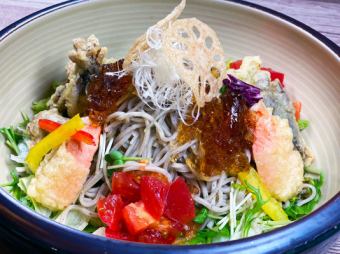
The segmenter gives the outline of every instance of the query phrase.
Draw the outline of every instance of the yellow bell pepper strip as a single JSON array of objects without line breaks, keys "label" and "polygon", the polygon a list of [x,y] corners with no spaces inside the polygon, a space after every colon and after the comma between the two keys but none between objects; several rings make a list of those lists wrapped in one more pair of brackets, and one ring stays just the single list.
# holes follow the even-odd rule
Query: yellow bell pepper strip
[{"label": "yellow bell pepper strip", "polygon": [[37,169],[41,161],[46,154],[53,149],[59,146],[66,141],[78,131],[82,129],[85,125],[79,115],[77,115],[50,133],[41,140],[30,149],[28,154],[25,160],[28,166],[34,174]]},{"label": "yellow bell pepper strip", "polygon": [[[245,186],[248,184],[259,190],[261,194],[262,198],[265,202],[262,206],[262,210],[272,219],[275,221],[289,221],[287,214],[285,212],[282,207],[280,202],[279,202],[271,196],[269,192],[263,184],[254,168],[250,168],[249,172],[241,172],[237,175],[241,181]],[[254,194],[253,191],[248,188],[246,189]]]}]

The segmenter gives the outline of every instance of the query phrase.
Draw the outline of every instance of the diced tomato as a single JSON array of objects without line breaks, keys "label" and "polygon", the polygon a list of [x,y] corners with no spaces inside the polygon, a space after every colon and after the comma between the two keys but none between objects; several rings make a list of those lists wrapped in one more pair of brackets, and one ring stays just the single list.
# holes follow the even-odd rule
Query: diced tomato
[{"label": "diced tomato", "polygon": [[129,203],[135,202],[140,200],[140,187],[138,183],[134,179],[133,175],[127,172],[115,172],[112,176],[112,193],[115,194],[119,194],[121,195],[124,202],[128,204]]},{"label": "diced tomato", "polygon": [[107,227],[105,229],[105,235],[106,237],[120,240],[133,241],[136,239],[127,232],[123,230],[124,231],[114,231]]},{"label": "diced tomato", "polygon": [[140,187],[141,193],[141,198],[144,204],[146,209],[155,219],[159,220],[160,218],[163,214],[165,206],[166,199],[169,188],[169,184],[163,181],[162,181],[155,177],[149,176],[143,176],[141,179]]},{"label": "diced tomato", "polygon": [[[79,142],[83,142],[90,145],[94,145],[96,144],[94,140],[94,137],[89,133],[81,130],[75,133],[72,137],[72,139],[76,140]],[[55,130],[59,127],[61,126],[61,124],[57,122],[47,119],[39,119],[38,124],[39,124],[39,128],[48,132],[51,132]]]},{"label": "diced tomato", "polygon": [[270,74],[271,81],[275,81],[273,80],[277,79],[281,82],[280,83],[281,88],[284,88],[284,74],[273,70],[270,68],[268,68],[262,67],[261,70],[264,70],[269,72]]},{"label": "diced tomato", "polygon": [[112,230],[119,230],[122,217],[122,211],[124,207],[124,204],[120,195],[114,195],[109,195],[105,198],[102,198],[98,200],[97,205],[97,209],[99,217],[102,221],[104,223]]},{"label": "diced tomato", "polygon": [[160,220],[153,224],[152,225],[151,227],[159,231],[164,235],[168,235],[169,234],[177,237],[177,236],[185,231],[185,225],[181,224],[181,223],[167,218],[163,216],[162,216]]},{"label": "diced tomato", "polygon": [[166,205],[165,210],[165,214],[168,218],[179,222],[183,224],[189,223],[195,216],[195,209],[194,202],[192,198],[191,194],[187,185],[182,177],[178,177],[171,185],[168,193]]},{"label": "diced tomato", "polygon": [[240,68],[242,64],[242,60],[236,60],[238,61],[231,62],[229,66],[229,68],[234,69],[240,69]]},{"label": "diced tomato", "polygon": [[147,229],[141,232],[137,237],[137,241],[145,243],[160,244],[170,244],[174,242],[176,238],[176,237],[170,234],[165,234],[153,228],[147,228]]},{"label": "diced tomato", "polygon": [[144,230],[153,223],[157,222],[156,221],[146,210],[143,202],[141,201],[140,201],[136,203],[132,203],[124,207],[123,212],[123,217],[128,230],[130,234],[135,235],[143,230]]},{"label": "diced tomato", "polygon": [[300,120],[300,112],[301,114],[302,103],[299,101],[295,101],[294,100],[293,105],[295,109],[295,113],[296,121]]}]

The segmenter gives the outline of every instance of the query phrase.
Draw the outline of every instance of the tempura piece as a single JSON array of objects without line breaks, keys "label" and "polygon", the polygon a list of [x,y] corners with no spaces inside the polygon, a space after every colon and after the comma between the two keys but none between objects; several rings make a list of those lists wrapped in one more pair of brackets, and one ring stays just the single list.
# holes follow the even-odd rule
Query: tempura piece
[{"label": "tempura piece", "polygon": [[75,202],[89,173],[91,162],[98,146],[98,142],[101,128],[88,125],[83,130],[91,134],[94,138],[96,145],[89,145],[72,140],[69,141],[47,155],[38,168],[35,175],[30,184],[27,191],[28,195],[37,202],[52,210],[63,210],[69,205]]},{"label": "tempura piece", "polygon": [[252,110],[256,112],[257,118],[254,134],[253,153],[258,172],[261,179],[266,186],[273,197],[280,201],[286,201],[296,195],[299,191],[303,182],[303,161],[300,154],[297,150],[294,150],[292,129],[289,126],[287,119],[281,119],[280,117],[272,115],[271,110],[266,108],[262,101],[252,106]]},{"label": "tempura piece", "polygon": [[85,106],[85,91],[89,81],[93,75],[98,74],[100,66],[109,60],[105,58],[108,51],[106,47],[101,47],[98,39],[93,34],[86,39],[82,38],[78,38],[73,41],[73,45],[74,49],[69,53],[69,61],[66,67],[67,75],[67,80],[65,84],[58,86],[48,103],[50,108],[58,108],[60,112],[66,110],[69,116],[71,117],[79,113],[83,113]]}]

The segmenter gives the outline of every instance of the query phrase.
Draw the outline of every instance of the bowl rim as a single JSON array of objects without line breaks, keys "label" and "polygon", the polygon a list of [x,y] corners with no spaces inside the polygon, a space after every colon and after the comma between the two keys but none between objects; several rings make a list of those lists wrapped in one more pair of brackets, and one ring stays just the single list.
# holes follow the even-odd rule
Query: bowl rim
[{"label": "bowl rim", "polygon": [[[190,250],[194,253],[202,253],[208,250],[214,253],[224,253],[234,251],[241,253],[247,253],[250,249],[263,247],[266,243],[265,253],[269,253],[290,250],[306,249],[315,245],[339,231],[340,219],[340,191],[336,194],[328,201],[310,214],[286,226],[258,235],[242,239],[218,243],[207,244],[192,246],[179,246],[174,245],[169,248],[169,245],[147,244],[110,239],[86,233],[60,224],[29,209],[21,204],[8,193],[4,189],[0,188],[0,215],[11,218],[19,216],[26,219],[26,222],[21,221],[27,232],[38,227],[48,230],[53,229],[60,235],[53,240],[66,238],[69,236],[75,238],[83,243],[90,243],[94,240],[103,243],[103,249],[108,249],[104,246],[111,244],[126,250],[130,248],[143,248],[154,253],[171,253],[175,251],[186,251]],[[249,7],[264,13],[269,14],[302,29],[320,42],[335,55],[339,57],[340,53],[340,47],[323,35],[307,25],[297,20],[279,12],[260,5],[241,0],[223,0],[223,2]],[[12,23],[0,31],[0,45],[3,40],[20,28],[40,17],[64,8],[82,3],[90,2],[90,0],[68,0],[45,8],[28,15]],[[298,237],[294,236],[288,241],[286,237],[292,236],[299,231],[304,233]],[[327,219],[328,220],[320,225],[320,221]],[[54,245],[53,241],[49,240],[49,244]],[[48,231],[51,235],[56,232]],[[305,232],[307,227],[310,232]],[[8,224],[5,220],[3,223]]]}]

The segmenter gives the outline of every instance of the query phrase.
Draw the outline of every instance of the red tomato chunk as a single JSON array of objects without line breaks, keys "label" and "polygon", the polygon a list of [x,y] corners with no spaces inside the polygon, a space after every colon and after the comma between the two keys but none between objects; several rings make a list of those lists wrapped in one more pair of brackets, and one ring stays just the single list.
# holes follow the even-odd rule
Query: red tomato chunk
[{"label": "red tomato chunk", "polygon": [[177,177],[175,181],[171,185],[168,193],[165,211],[165,216],[172,220],[177,221],[183,224],[187,224],[192,221],[195,216],[195,209],[194,202],[192,198],[191,194],[187,185],[182,177]]},{"label": "red tomato chunk", "polygon": [[112,193],[115,194],[119,194],[121,195],[124,202],[128,203],[135,202],[140,200],[140,189],[139,185],[135,180],[132,174],[131,174],[127,172],[117,172],[113,174],[112,179]]},{"label": "red tomato chunk", "polygon": [[140,187],[141,193],[141,198],[144,204],[146,209],[155,219],[159,220],[163,214],[165,206],[166,199],[168,192],[169,188],[169,184],[166,182],[162,181],[155,177],[149,176],[143,176],[141,179]]},{"label": "red tomato chunk", "polygon": [[120,240],[133,241],[136,239],[127,232],[125,231],[114,231],[107,227],[105,229],[105,235],[106,237]]},{"label": "red tomato chunk", "polygon": [[97,207],[99,218],[112,230],[119,230],[121,218],[122,218],[122,211],[124,207],[124,204],[120,195],[110,195],[105,198],[101,198],[97,203]]},{"label": "red tomato chunk", "polygon": [[170,244],[174,242],[176,238],[175,236],[167,234],[164,234],[160,231],[153,228],[149,228],[140,233],[137,238],[139,242],[149,243],[158,244]]},{"label": "red tomato chunk", "polygon": [[123,211],[123,215],[124,221],[127,227],[130,234],[134,235],[140,232],[145,229],[157,220],[151,216],[146,210],[143,202],[141,201],[140,201],[136,203],[132,203],[124,207]]},{"label": "red tomato chunk", "polygon": [[107,226],[105,230],[106,237],[121,240],[133,241],[158,244],[170,244],[174,242],[178,236],[190,228],[186,225],[195,217],[195,212],[194,203],[190,191],[183,178],[179,177],[170,185],[165,177],[160,176],[162,175],[139,172],[117,172],[112,175],[112,193],[105,198],[102,198],[98,201],[97,206],[99,217]]}]

